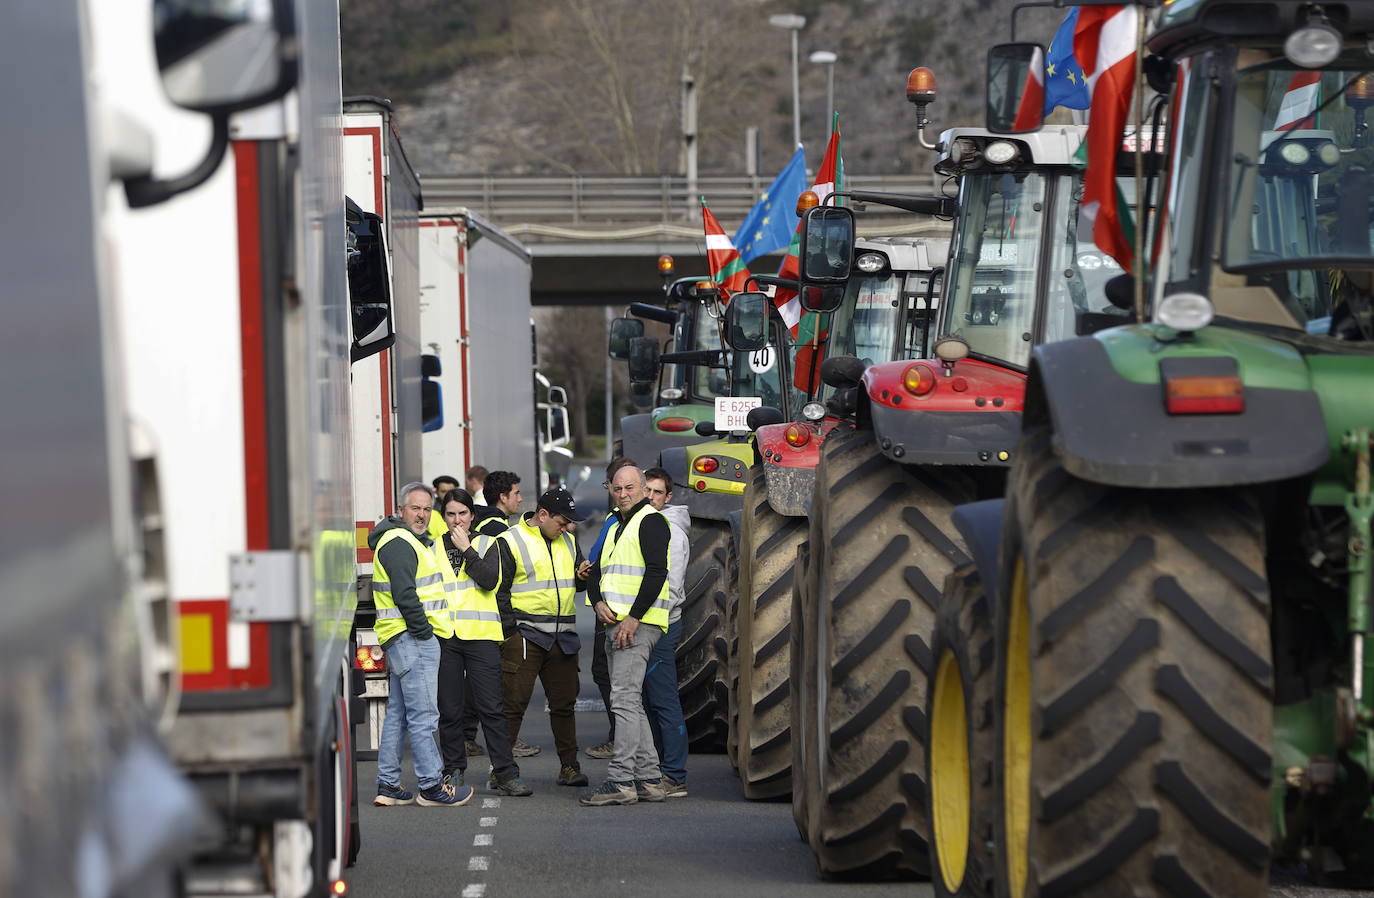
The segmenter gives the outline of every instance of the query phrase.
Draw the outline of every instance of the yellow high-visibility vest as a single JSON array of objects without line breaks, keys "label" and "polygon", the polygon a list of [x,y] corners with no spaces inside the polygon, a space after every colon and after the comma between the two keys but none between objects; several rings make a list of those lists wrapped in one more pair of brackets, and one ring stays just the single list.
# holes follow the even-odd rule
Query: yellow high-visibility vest
[{"label": "yellow high-visibility vest", "polygon": [[552,634],[560,631],[575,630],[576,554],[572,536],[565,533],[551,543],[523,518],[499,537],[511,547],[516,569],[511,588],[511,602],[517,620],[539,631]]},{"label": "yellow high-visibility vest", "polygon": [[406,623],[392,596],[391,575],[385,570],[380,551],[393,540],[400,539],[409,543],[417,558],[417,569],[415,573],[416,592],[436,636],[447,638],[452,635],[448,603],[445,597],[443,572],[432,550],[424,545],[407,527],[398,527],[387,530],[378,541],[374,555],[374,570],[371,588],[376,610],[375,632],[382,644],[406,629]]},{"label": "yellow high-visibility vest", "polygon": [[[452,628],[455,636],[463,640],[485,640],[501,642],[504,636],[495,590],[482,590],[471,577],[465,565],[456,572],[442,543],[435,546],[436,555],[440,556],[445,579],[444,586],[448,600]],[[480,556],[494,550],[495,538],[478,534],[472,544]]]},{"label": "yellow high-visibility vest", "polygon": [[442,538],[449,530],[447,523],[441,512],[437,509],[432,509],[430,520],[427,531],[428,535],[438,544]]},{"label": "yellow high-visibility vest", "polygon": [[[646,568],[639,537],[642,523],[650,515],[663,515],[647,502],[638,512],[608,535],[600,556],[600,588],[602,600],[606,602],[618,620],[623,620],[629,613],[639,592]],[[669,580],[666,576],[657,597],[641,619],[641,623],[657,626],[666,631],[669,624]],[[671,575],[671,551],[668,560]]]}]

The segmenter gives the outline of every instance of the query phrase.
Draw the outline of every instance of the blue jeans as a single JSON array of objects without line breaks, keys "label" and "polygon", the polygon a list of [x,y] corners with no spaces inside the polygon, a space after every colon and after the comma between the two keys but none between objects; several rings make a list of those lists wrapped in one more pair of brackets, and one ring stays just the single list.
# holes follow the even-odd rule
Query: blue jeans
[{"label": "blue jeans", "polygon": [[648,667],[644,681],[644,700],[662,773],[679,783],[685,783],[688,742],[684,716],[679,698],[675,652],[681,637],[682,627],[680,620],[670,624],[666,634],[656,643],[648,661]]},{"label": "blue jeans", "polygon": [[389,673],[389,696],[378,753],[378,782],[400,787],[402,749],[408,735],[420,790],[428,789],[441,783],[442,761],[437,739],[438,727],[437,686],[440,651],[439,641],[433,637],[419,643],[406,631],[385,645],[386,661]]}]

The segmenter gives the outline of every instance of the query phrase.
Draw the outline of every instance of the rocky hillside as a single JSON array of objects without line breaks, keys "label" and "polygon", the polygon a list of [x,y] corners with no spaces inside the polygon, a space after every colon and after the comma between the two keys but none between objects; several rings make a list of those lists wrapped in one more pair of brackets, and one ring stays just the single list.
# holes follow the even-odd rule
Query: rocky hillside
[{"label": "rocky hillside", "polygon": [[[762,173],[778,170],[791,151],[790,41],[788,33],[768,25],[770,13],[795,12],[808,19],[800,34],[803,135],[814,167],[826,137],[826,71],[806,60],[815,49],[835,52],[835,106],[841,115],[844,159],[849,172],[892,173],[925,168],[931,159],[915,142],[912,109],[902,99],[906,72],[920,64],[936,71],[941,95],[930,111],[937,128],[982,121],[984,49],[1007,39],[1010,3],[993,0],[799,0],[793,3],[733,0],[343,0],[344,92],[388,96],[397,102],[399,123],[413,164],[425,174],[654,174],[680,171],[680,80],[686,68],[699,88],[699,164],[702,174],[743,172],[747,127],[761,128]],[[1054,11],[1031,10],[1018,23],[1021,38],[1047,42],[1060,16]]]}]

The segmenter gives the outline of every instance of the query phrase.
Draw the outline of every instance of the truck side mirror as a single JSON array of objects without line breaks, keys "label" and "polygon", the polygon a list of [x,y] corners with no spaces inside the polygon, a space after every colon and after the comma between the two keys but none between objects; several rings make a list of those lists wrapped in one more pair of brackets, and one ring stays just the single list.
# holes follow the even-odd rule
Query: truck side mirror
[{"label": "truck side mirror", "polygon": [[654,337],[638,337],[629,341],[628,370],[631,381],[652,382],[657,379],[660,353],[658,342]]},{"label": "truck side mirror", "polygon": [[202,0],[157,0],[154,18],[154,43],[164,91],[173,103],[186,109],[223,115],[269,102],[283,96],[296,83],[297,71],[293,3],[289,0],[274,0],[266,3],[247,0],[207,3]]},{"label": "truck side mirror", "polygon": [[726,310],[726,320],[725,335],[727,344],[733,349],[743,352],[753,352],[764,348],[768,342],[768,296],[761,292],[745,292],[732,295]]},{"label": "truck side mirror", "polygon": [[422,432],[428,433],[442,429],[444,422],[441,384],[433,378],[441,376],[442,370],[439,358],[434,355],[426,354],[421,356],[421,402]]},{"label": "truck side mirror", "polygon": [[1032,132],[1041,128],[1044,117],[1044,49],[1037,43],[1006,43],[992,46],[987,53],[987,93],[986,128],[995,133],[1011,134]]},{"label": "truck side mirror", "polygon": [[610,326],[608,341],[608,354],[610,358],[623,361],[629,359],[629,351],[630,341],[637,338],[643,338],[645,329],[643,321],[636,318],[621,317],[613,319]]},{"label": "truck side mirror", "polygon": [[390,281],[381,216],[363,211],[350,200],[346,200],[347,247],[346,252],[352,338],[349,361],[355,362],[380,352],[395,344]]},{"label": "truck side mirror", "polygon": [[855,226],[853,213],[849,208],[833,206],[816,206],[804,213],[800,244],[799,300],[804,310],[816,312],[832,312],[839,308],[843,301],[844,287],[850,276],[854,253]]},{"label": "truck side mirror", "polygon": [[565,407],[567,404],[567,397],[565,389],[560,386],[551,386],[548,391],[548,402],[551,406],[560,407]]}]

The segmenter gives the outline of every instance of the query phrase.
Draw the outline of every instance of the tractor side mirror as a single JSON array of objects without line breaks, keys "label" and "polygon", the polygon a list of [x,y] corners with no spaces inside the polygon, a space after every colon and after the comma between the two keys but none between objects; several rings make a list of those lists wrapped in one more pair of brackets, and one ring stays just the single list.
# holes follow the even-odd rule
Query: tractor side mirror
[{"label": "tractor side mirror", "polygon": [[648,410],[654,407],[654,393],[655,381],[631,381],[630,388],[631,401],[635,408],[642,411]]},{"label": "tractor side mirror", "polygon": [[650,382],[657,381],[660,351],[658,341],[651,337],[638,337],[629,340],[628,371],[631,381]]},{"label": "tractor side mirror", "polygon": [[994,133],[1014,134],[1032,132],[1040,129],[1044,118],[1044,49],[1037,43],[1006,43],[992,46],[987,53],[987,92],[986,127]]},{"label": "tractor side mirror", "polygon": [[753,352],[764,348],[768,342],[768,297],[763,292],[742,292],[732,296],[726,310],[726,342],[732,349],[743,352]]},{"label": "tractor side mirror", "polygon": [[816,312],[833,312],[842,304],[845,285],[850,277],[854,253],[855,225],[853,212],[849,208],[832,206],[817,206],[805,212],[800,244],[801,268],[799,280],[799,300],[804,310]]},{"label": "tractor side mirror", "polygon": [[622,317],[613,319],[610,326],[608,341],[608,354],[610,358],[623,361],[628,360],[630,352],[630,340],[643,337],[645,329],[643,321],[636,318]]}]

